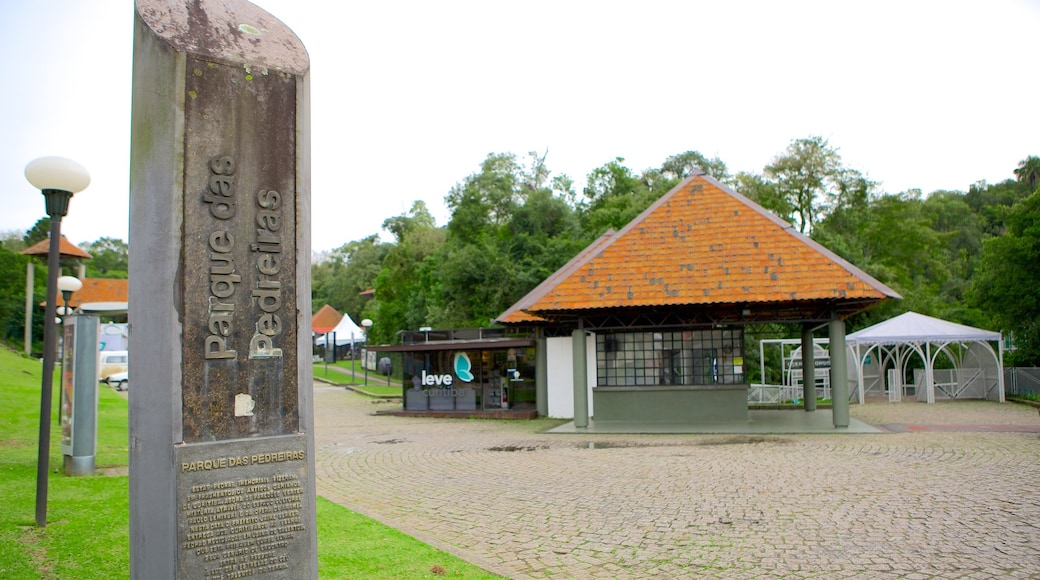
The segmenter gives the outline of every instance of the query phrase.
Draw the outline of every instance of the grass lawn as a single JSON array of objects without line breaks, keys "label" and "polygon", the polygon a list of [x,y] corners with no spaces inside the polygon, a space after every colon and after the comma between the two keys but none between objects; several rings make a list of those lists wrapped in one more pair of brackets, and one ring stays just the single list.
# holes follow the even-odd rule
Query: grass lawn
[{"label": "grass lawn", "polygon": [[[95,459],[98,475],[91,477],[65,477],[57,422],[59,377],[56,372],[51,437],[47,527],[39,529],[35,524],[36,470],[40,404],[41,363],[0,347],[0,416],[0,495],[0,577],[6,580],[41,579],[109,580],[129,577],[129,566],[128,431],[126,398],[100,383],[99,387],[98,446]],[[499,578],[471,564],[319,497],[317,501],[318,577],[330,579]]]},{"label": "grass lawn", "polygon": [[[402,396],[402,389],[399,378],[390,377],[390,379],[369,370],[367,383],[364,369],[360,361],[345,360],[327,364],[323,362],[313,364],[314,377],[338,384],[350,385],[362,389],[366,392],[381,396]],[[355,365],[353,375],[351,371],[351,364]]]}]

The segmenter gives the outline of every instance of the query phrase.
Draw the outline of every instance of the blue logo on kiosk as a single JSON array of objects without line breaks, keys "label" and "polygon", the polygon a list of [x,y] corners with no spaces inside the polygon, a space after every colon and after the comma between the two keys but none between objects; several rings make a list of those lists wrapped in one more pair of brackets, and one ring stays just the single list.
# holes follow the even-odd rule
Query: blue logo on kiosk
[{"label": "blue logo on kiosk", "polygon": [[471,372],[471,361],[466,353],[456,353],[454,360],[454,367],[456,376],[461,380],[465,382],[471,382],[474,378]]}]

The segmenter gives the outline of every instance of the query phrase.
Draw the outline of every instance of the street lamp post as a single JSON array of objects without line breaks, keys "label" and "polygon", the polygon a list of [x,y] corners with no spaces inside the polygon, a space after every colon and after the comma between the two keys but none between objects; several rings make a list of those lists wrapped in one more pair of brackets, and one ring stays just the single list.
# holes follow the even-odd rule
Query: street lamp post
[{"label": "street lamp post", "polygon": [[[64,305],[57,309],[59,317],[54,322],[60,326],[64,318],[72,314],[74,310],[68,306],[73,293],[80,290],[83,284],[79,279],[73,276],[62,276],[57,279],[58,291],[62,294]],[[62,349],[68,348],[68,345],[63,343]],[[62,360],[60,353],[55,360]]]},{"label": "street lamp post", "polygon": [[73,276],[62,276],[57,279],[57,286],[62,295],[64,304],[61,312],[63,316],[71,314],[74,310],[68,306],[73,293],[79,291],[83,285],[81,280]]},{"label": "street lamp post", "polygon": [[26,179],[43,194],[50,223],[50,244],[48,258],[47,290],[45,311],[43,365],[36,498],[36,520],[38,527],[46,526],[47,494],[50,442],[50,420],[53,390],[53,375],[55,363],[56,334],[58,330],[55,324],[60,252],[61,220],[66,215],[71,197],[88,186],[90,181],[89,172],[77,162],[61,157],[43,157],[30,162],[24,170]]},{"label": "street lamp post", "polygon": [[363,359],[363,364],[365,371],[365,379],[364,383],[367,387],[368,371],[367,365],[368,355],[368,347],[367,343],[369,331],[373,324],[372,320],[366,318],[361,321],[361,325],[365,328],[365,355]]}]

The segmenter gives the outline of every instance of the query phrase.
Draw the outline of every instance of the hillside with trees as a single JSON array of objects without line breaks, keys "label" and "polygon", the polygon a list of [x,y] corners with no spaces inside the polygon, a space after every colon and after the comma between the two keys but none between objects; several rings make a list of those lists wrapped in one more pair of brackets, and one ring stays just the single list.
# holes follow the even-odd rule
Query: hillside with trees
[{"label": "hillside with trees", "polygon": [[[620,156],[591,171],[580,191],[568,176],[553,176],[544,155],[493,153],[446,194],[449,223],[438,226],[422,201],[417,201],[407,213],[385,219],[383,227],[394,239],[383,243],[376,235],[344,244],[327,261],[313,266],[314,307],[327,303],[357,319],[374,319],[371,339],[376,342],[393,342],[397,331],[428,326],[436,328],[484,326],[609,228],[620,228],[698,168],[787,221],[802,232],[899,292],[905,298],[874,309],[847,321],[850,332],[910,310],[964,324],[1011,333],[1018,348],[1007,355],[1007,365],[1040,366],[1040,172],[1040,158],[1032,156],[1009,164],[1008,179],[998,183],[976,182],[965,191],[882,191],[877,183],[847,166],[838,148],[819,136],[794,140],[759,173],[729,173],[725,161],[688,150],[666,158],[659,167],[635,171]],[[374,288],[374,299],[357,293]]]}]

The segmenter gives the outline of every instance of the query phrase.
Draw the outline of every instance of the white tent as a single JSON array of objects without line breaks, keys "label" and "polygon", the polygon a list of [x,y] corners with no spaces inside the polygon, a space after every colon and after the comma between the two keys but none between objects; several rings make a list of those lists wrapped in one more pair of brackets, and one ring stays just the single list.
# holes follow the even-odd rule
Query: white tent
[{"label": "white tent", "polygon": [[344,314],[342,318],[335,328],[326,335],[320,335],[316,340],[316,346],[325,346],[327,336],[334,336],[335,345],[340,346],[351,345],[361,342],[365,342],[366,337],[363,329],[352,320],[348,314]]},{"label": "white tent", "polygon": [[[978,329],[911,312],[908,312],[847,336],[847,344],[856,362],[858,400],[863,404],[866,392],[887,392],[890,401],[899,401],[904,391],[903,379],[915,355],[923,364],[924,368],[915,370],[912,388],[917,399],[933,404],[937,395],[941,398],[983,398],[1004,402],[1003,363],[1003,345],[1000,333]],[[938,370],[933,367],[941,354],[955,368]]]}]

